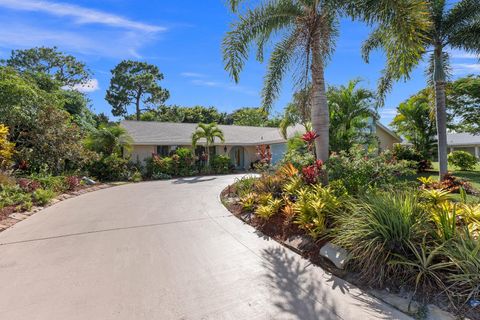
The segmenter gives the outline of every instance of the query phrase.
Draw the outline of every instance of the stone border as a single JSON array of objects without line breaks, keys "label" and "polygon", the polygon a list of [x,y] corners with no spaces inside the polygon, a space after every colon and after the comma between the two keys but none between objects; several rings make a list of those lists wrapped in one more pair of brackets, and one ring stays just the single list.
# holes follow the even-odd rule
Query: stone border
[{"label": "stone border", "polygon": [[51,200],[48,205],[42,206],[33,206],[30,211],[20,212],[16,212],[9,215],[8,218],[4,218],[3,220],[0,220],[0,233],[7,229],[11,227],[17,223],[26,219],[36,213],[46,208],[54,205],[59,202],[87,193],[104,189],[120,185],[127,183],[106,183],[104,184],[93,185],[76,191],[61,194]]}]

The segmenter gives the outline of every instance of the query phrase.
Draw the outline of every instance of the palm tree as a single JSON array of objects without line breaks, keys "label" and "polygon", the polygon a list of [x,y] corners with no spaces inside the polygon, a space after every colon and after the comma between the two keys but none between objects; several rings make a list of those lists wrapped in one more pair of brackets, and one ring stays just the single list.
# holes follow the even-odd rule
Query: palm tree
[{"label": "palm tree", "polygon": [[120,155],[124,152],[131,150],[132,138],[128,134],[126,130],[118,125],[108,125],[102,124],[99,128],[88,135],[85,141],[85,144],[88,149],[101,153],[107,156],[115,153]]},{"label": "palm tree", "polygon": [[307,87],[298,91],[293,94],[293,100],[285,108],[282,120],[280,122],[279,127],[282,135],[286,140],[288,137],[287,131],[289,127],[297,124],[301,124],[305,129],[306,132],[312,130],[311,125],[311,87],[309,84]]},{"label": "palm tree", "polygon": [[[439,174],[441,179],[448,171],[446,131],[446,98],[445,89],[447,80],[449,55],[444,49],[449,48],[461,50],[480,55],[480,0],[462,0],[450,6],[445,0],[427,0],[428,12],[428,17],[431,26],[423,37],[425,52],[429,53],[430,64],[427,72],[434,88],[435,98],[436,128],[437,126],[438,146]],[[364,47],[364,56],[368,57],[370,50],[381,47],[388,51],[392,50],[391,41],[388,36],[393,30],[385,26],[372,35]],[[388,87],[390,80],[390,68],[387,67],[383,83]],[[420,60],[423,56],[412,56],[413,59]]]},{"label": "palm tree", "polygon": [[424,90],[409,99],[405,102],[400,104],[397,109],[397,114],[394,118],[391,124],[399,134],[405,137],[422,156],[425,159],[430,159],[436,143],[436,134],[435,121],[432,116],[429,95],[428,91]]},{"label": "palm tree", "polygon": [[373,138],[372,132],[368,130],[369,126],[369,119],[378,118],[375,101],[375,93],[369,90],[362,88],[356,88],[360,81],[359,79],[349,81],[346,86],[342,85],[338,87],[329,87],[327,94],[331,122],[330,131],[330,147],[333,151],[350,150],[354,144],[368,144]]},{"label": "palm tree", "polygon": [[209,154],[209,147],[215,142],[215,138],[219,138],[223,142],[225,141],[224,136],[222,130],[218,127],[216,123],[205,124],[203,123],[199,123],[195,131],[192,135],[192,145],[194,149],[200,139],[205,139],[205,146],[207,154],[207,167],[209,164],[210,159]]},{"label": "palm tree", "polygon": [[[262,93],[263,106],[266,110],[270,109],[280,90],[282,78],[292,64],[296,63],[300,72],[298,84],[304,87],[310,82],[312,86],[312,103],[311,118],[313,129],[320,135],[315,141],[316,157],[324,162],[329,157],[329,118],[324,75],[325,65],[333,51],[335,39],[337,35],[339,14],[346,14],[365,21],[370,24],[377,24],[396,31],[390,36],[397,47],[393,53],[387,56],[389,60],[394,60],[398,71],[391,76],[395,80],[407,75],[414,65],[411,56],[419,55],[422,48],[419,33],[427,27],[423,13],[424,9],[422,0],[274,0],[265,0],[256,8],[247,10],[233,25],[223,41],[223,48],[225,68],[229,71],[235,82],[239,82],[239,75],[248,56],[251,43],[258,45],[257,59],[263,62],[263,49],[272,36],[280,37],[279,42],[275,44],[270,59]],[[229,0],[232,11],[237,12],[241,0]]]}]

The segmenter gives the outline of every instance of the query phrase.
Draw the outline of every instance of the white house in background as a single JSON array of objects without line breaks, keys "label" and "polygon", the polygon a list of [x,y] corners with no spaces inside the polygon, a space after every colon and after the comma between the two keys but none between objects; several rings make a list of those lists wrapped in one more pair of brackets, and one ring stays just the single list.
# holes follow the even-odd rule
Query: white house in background
[{"label": "white house in background", "polygon": [[[223,131],[225,142],[221,142],[217,139],[210,151],[210,155],[228,155],[232,160],[232,164],[239,170],[249,169],[252,163],[258,159],[257,146],[266,144],[272,155],[272,162],[276,163],[282,158],[286,148],[286,141],[282,136],[278,128],[228,125],[217,126]],[[132,160],[141,162],[155,154],[166,156],[179,147],[192,147],[191,138],[198,124],[186,123],[153,122],[145,121],[134,121],[124,120],[120,125],[125,128],[133,140]],[[390,148],[395,144],[402,142],[399,137],[383,125],[376,123],[371,129],[375,128],[375,132],[382,150]],[[288,129],[288,137],[292,137],[297,132],[303,134],[305,130],[302,126],[295,126]],[[200,139],[199,144],[203,143]]]},{"label": "white house in background", "polygon": [[447,133],[447,144],[449,152],[460,150],[462,151],[466,151],[474,155],[480,159],[480,135],[474,135],[466,133]]}]

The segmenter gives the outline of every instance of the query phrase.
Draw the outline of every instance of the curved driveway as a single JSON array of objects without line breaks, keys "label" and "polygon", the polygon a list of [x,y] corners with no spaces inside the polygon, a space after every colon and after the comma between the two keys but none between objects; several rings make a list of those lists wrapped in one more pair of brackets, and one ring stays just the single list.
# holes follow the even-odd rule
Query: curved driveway
[{"label": "curved driveway", "polygon": [[254,229],[235,218],[220,203],[218,196],[223,187],[233,182],[235,176],[211,176],[123,185],[86,194],[59,203],[40,212],[0,234],[0,319],[10,320],[129,319],[247,319],[408,319],[406,316],[318,268],[275,242],[256,233]]}]

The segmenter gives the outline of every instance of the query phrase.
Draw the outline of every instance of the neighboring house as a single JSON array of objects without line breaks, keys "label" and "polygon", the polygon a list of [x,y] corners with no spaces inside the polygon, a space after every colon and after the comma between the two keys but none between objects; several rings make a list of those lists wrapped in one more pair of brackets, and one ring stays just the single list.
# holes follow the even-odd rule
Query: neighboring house
[{"label": "neighboring house", "polygon": [[[226,141],[223,143],[216,139],[215,144],[210,150],[209,154],[229,155],[235,168],[241,170],[250,168],[252,162],[258,161],[257,146],[262,145],[268,146],[272,155],[272,163],[276,163],[282,158],[286,148],[286,141],[282,136],[278,128],[228,125],[218,125],[223,132]],[[146,121],[126,121],[121,121],[121,126],[125,128],[133,140],[132,161],[143,161],[155,154],[166,156],[179,147],[192,147],[191,138],[198,124],[186,123],[152,122]],[[384,126],[376,123],[376,133],[379,140],[380,148],[384,150],[393,146],[393,144],[401,142],[400,138]],[[288,129],[288,137],[292,137],[297,132],[303,134],[305,130],[302,126],[297,125]],[[199,146],[204,142],[200,139]]]},{"label": "neighboring house", "polygon": [[455,151],[459,150],[468,152],[480,159],[480,135],[474,135],[466,133],[447,133],[447,144],[449,152]]}]

